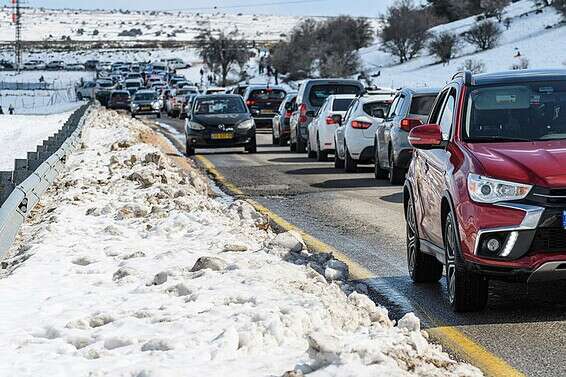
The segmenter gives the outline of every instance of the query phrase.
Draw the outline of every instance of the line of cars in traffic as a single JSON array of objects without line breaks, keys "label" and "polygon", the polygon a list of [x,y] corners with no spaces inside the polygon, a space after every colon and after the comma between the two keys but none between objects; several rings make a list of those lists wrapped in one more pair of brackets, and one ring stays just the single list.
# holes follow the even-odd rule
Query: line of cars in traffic
[{"label": "line of cars in traffic", "polygon": [[297,93],[287,95],[273,121],[273,144],[284,145],[289,142],[290,151],[303,152],[324,162],[333,153],[335,167],[355,172],[358,164],[374,164],[375,178],[389,178],[392,184],[403,184],[403,205],[406,222],[407,261],[410,276],[415,283],[437,283],[445,274],[448,301],[455,312],[480,311],[487,305],[490,280],[535,283],[566,279],[566,70],[525,70],[475,75],[468,71],[457,73],[444,88],[406,88],[396,91],[370,91],[348,80],[306,80]]},{"label": "line of cars in traffic", "polygon": [[[102,61],[95,59],[90,59],[83,62],[67,62],[60,60],[52,60],[48,62],[40,59],[31,59],[21,64],[20,69],[25,70],[38,70],[57,71],[61,70],[74,71],[110,71],[113,64],[117,64],[107,61]],[[179,58],[164,58],[159,61],[160,64],[163,64],[172,70],[189,68],[191,65]],[[3,59],[0,62],[0,70],[13,70],[17,68],[15,62]],[[123,65],[128,63],[119,63]]]}]

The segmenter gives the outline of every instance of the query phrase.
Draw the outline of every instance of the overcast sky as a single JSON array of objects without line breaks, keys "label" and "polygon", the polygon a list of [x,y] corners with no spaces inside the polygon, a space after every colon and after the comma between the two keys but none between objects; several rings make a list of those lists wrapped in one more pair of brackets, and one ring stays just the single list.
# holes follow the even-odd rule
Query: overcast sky
[{"label": "overcast sky", "polygon": [[377,17],[395,0],[270,0],[171,0],[165,1],[145,0],[30,0],[26,4],[39,7],[58,8],[87,8],[91,9],[100,8],[114,9],[118,8],[127,9],[185,9],[193,11],[212,11],[215,6],[224,11],[236,13],[265,13],[283,15],[331,15],[347,14],[357,16]]}]

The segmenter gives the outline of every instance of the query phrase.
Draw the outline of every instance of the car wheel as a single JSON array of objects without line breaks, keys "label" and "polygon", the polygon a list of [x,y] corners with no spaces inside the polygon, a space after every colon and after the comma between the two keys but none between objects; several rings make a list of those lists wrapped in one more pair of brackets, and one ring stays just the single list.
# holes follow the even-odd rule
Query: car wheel
[{"label": "car wheel", "polygon": [[157,118],[161,118],[161,113],[157,113],[156,116],[157,114]]},{"label": "car wheel", "polygon": [[379,180],[388,178],[388,171],[384,169],[382,169],[380,164],[379,157],[379,153],[377,143],[375,143],[374,150],[374,159],[375,163],[374,168],[374,173],[375,179],[379,179]]},{"label": "car wheel", "polygon": [[318,134],[317,137],[317,148],[316,153],[317,161],[322,162],[324,162],[328,160],[328,152],[326,151],[322,151],[320,147],[320,142]]},{"label": "car wheel", "polygon": [[413,199],[411,194],[409,198],[406,214],[406,235],[407,255],[408,271],[411,278],[415,283],[431,283],[438,282],[442,276],[443,270],[443,264],[433,256],[426,254],[421,251]]},{"label": "car wheel", "polygon": [[272,129],[272,144],[275,145],[279,144],[279,138],[276,138],[275,133],[275,129]]},{"label": "car wheel", "polygon": [[296,141],[296,152],[299,153],[305,153],[306,151],[306,146],[304,142],[301,139],[298,133],[297,132]]},{"label": "car wheel", "polygon": [[484,309],[487,303],[489,282],[487,278],[466,270],[460,264],[458,256],[459,254],[459,247],[456,224],[452,212],[447,215],[444,234],[445,242],[446,273],[448,296],[451,307],[456,312],[465,312],[480,311]]},{"label": "car wheel", "polygon": [[186,144],[186,156],[194,156],[195,154],[195,148],[190,146],[188,142]]},{"label": "car wheel", "polygon": [[307,154],[308,158],[315,158],[316,156],[316,152],[312,150],[310,139],[307,143],[306,150],[307,148]]},{"label": "car wheel", "polygon": [[353,173],[357,172],[357,161],[356,161],[352,158],[348,149],[346,145],[345,147],[345,153],[344,166],[345,172],[349,173]]},{"label": "car wheel", "polygon": [[389,180],[392,185],[399,185],[403,183],[405,179],[405,169],[400,168],[396,166],[396,162],[395,162],[393,153],[390,150],[389,155]]},{"label": "car wheel", "polygon": [[286,146],[287,144],[287,139],[284,137],[280,136],[279,141],[279,146]]},{"label": "car wheel", "polygon": [[133,112],[131,115],[131,118],[135,118],[136,116]]},{"label": "car wheel", "polygon": [[254,137],[252,141],[245,147],[245,151],[249,153],[257,153],[257,145],[255,137],[255,134]]},{"label": "car wheel", "polygon": [[337,169],[343,169],[344,167],[344,160],[340,159],[338,152],[336,140],[335,142],[336,150],[334,156],[334,167]]}]

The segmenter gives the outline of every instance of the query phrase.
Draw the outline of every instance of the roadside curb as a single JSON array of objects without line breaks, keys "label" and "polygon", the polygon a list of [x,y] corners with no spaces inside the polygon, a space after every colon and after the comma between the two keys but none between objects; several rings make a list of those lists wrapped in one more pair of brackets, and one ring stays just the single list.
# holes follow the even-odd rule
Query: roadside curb
[{"label": "roadside curb", "polygon": [[[374,277],[373,273],[338,250],[314,237],[303,230],[287,221],[261,204],[250,198],[234,184],[226,179],[216,168],[213,163],[204,156],[199,155],[194,158],[198,163],[224,191],[239,199],[246,200],[259,212],[268,217],[270,223],[278,231],[294,231],[299,233],[311,251],[332,253],[336,259],[340,260],[348,266],[351,280],[366,280]],[[515,377],[526,376],[521,372],[515,369],[504,360],[490,352],[481,345],[475,342],[456,327],[439,325],[426,329],[432,339],[440,344],[451,353],[461,359],[481,369],[487,376],[500,377]]]}]

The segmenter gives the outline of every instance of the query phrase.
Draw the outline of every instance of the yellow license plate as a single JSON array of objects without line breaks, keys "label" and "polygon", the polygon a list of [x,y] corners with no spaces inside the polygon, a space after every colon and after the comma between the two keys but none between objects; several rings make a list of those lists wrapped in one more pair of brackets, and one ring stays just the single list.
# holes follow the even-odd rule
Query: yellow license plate
[{"label": "yellow license plate", "polygon": [[219,133],[211,134],[211,139],[217,139],[215,140],[221,139],[223,140],[228,139],[232,139],[233,137],[233,133],[228,133],[228,132],[226,133]]},{"label": "yellow license plate", "polygon": [[272,110],[262,110],[261,109],[260,114],[264,114],[268,115],[270,114],[274,114],[274,111]]}]

